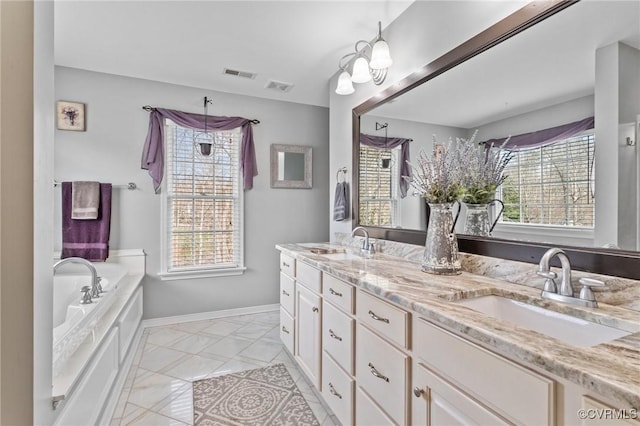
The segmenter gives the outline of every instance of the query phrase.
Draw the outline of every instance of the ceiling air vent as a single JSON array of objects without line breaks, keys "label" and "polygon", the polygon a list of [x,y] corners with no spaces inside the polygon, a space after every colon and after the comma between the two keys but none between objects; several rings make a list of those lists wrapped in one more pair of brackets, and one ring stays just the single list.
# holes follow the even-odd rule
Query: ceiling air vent
[{"label": "ceiling air vent", "polygon": [[267,89],[273,89],[282,92],[288,92],[295,86],[292,84],[273,80],[270,80],[265,87]]},{"label": "ceiling air vent", "polygon": [[223,68],[223,74],[231,76],[253,79],[257,76],[255,75],[257,74],[244,71],[235,70],[227,68]]}]

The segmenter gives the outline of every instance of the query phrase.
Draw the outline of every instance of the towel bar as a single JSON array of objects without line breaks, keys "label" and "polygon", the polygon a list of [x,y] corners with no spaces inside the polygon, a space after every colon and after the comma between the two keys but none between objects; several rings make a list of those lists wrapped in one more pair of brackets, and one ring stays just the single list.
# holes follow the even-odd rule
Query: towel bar
[{"label": "towel bar", "polygon": [[[137,184],[133,182],[129,182],[129,183],[121,185],[112,185],[113,188],[125,188],[129,190],[133,190],[137,189]],[[56,181],[54,181],[54,187],[60,186],[60,183]]]}]

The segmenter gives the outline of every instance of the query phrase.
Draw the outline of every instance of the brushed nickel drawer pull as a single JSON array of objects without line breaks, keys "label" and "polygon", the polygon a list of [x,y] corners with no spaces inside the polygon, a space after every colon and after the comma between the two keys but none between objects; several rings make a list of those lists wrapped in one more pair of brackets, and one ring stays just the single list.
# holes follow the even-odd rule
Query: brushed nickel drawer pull
[{"label": "brushed nickel drawer pull", "polygon": [[333,331],[334,330],[329,329],[329,331],[330,337],[331,337],[339,341],[342,341],[342,338],[336,335]]},{"label": "brushed nickel drawer pull", "polygon": [[282,326],[282,328],[281,328],[284,333],[289,334],[291,333],[284,327],[286,326]]},{"label": "brushed nickel drawer pull", "polygon": [[290,266],[289,264],[283,261],[282,264],[284,267],[289,268]]},{"label": "brushed nickel drawer pull", "polygon": [[339,398],[340,399],[342,399],[342,395],[337,392],[331,382],[329,382],[329,387],[330,393]]},{"label": "brushed nickel drawer pull", "polygon": [[368,313],[373,319],[379,321],[384,322],[388,324],[389,323],[389,319],[380,317],[375,314],[372,310],[369,310]]},{"label": "brushed nickel drawer pull", "polygon": [[282,292],[282,294],[286,296],[290,296],[290,294],[283,289]]},{"label": "brushed nickel drawer pull", "polygon": [[315,307],[313,307],[312,310],[312,312],[318,312],[319,310],[319,308]]},{"label": "brushed nickel drawer pull", "polygon": [[425,393],[424,390],[418,387],[415,387],[413,390],[414,395],[418,398],[419,398]]},{"label": "brushed nickel drawer pull", "polygon": [[385,381],[385,382],[389,382],[389,378],[385,376],[378,372],[376,368],[374,367],[372,363],[369,363],[368,366],[369,366],[371,370],[371,374],[378,378],[379,378]]},{"label": "brushed nickel drawer pull", "polygon": [[332,295],[336,295],[336,296],[340,297],[344,296],[341,294],[343,293],[337,292],[331,288],[329,290]]}]

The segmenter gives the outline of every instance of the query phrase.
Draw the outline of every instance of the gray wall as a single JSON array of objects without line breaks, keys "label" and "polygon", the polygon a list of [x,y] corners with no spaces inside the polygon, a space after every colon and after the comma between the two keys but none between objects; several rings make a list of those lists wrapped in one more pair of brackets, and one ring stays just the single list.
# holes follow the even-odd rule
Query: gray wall
[{"label": "gray wall", "polygon": [[[202,89],[60,67],[55,67],[55,99],[86,102],[87,132],[55,131],[55,177],[56,181],[95,180],[116,184],[137,183],[138,190],[115,189],[112,208],[111,249],[143,248],[147,254],[147,275],[144,281],[144,318],[155,318],[278,303],[278,254],[273,246],[278,243],[328,240],[329,217],[326,202],[329,191],[329,177],[328,110],[324,108],[229,94]],[[259,174],[254,181],[254,189],[245,192],[245,263],[248,269],[242,276],[166,281],[159,280],[161,246],[161,196],[154,194],[150,177],[140,167],[141,152],[148,126],[148,113],[140,108],[146,104],[193,112],[202,112],[202,98],[206,95],[212,97],[214,102],[207,112],[211,115],[240,116],[259,119],[261,123],[253,128]],[[269,146],[274,143],[313,146],[313,190],[270,189],[269,168]],[[55,249],[60,248],[60,192],[56,190],[55,223]]]}]

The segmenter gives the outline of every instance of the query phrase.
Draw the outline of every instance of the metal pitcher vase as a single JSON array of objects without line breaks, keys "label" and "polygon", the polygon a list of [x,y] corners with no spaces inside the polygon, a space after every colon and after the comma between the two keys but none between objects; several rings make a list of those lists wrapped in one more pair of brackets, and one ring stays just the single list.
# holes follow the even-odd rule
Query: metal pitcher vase
[{"label": "metal pitcher vase", "polygon": [[[422,270],[429,273],[443,275],[453,275],[461,273],[461,264],[458,255],[458,245],[455,233],[455,226],[460,213],[460,202],[453,203],[428,203],[430,209],[430,213],[425,248],[422,265]],[[454,219],[453,210],[454,203],[458,205],[458,209]]]},{"label": "metal pitcher vase", "polygon": [[[504,209],[504,205],[502,201],[497,199],[493,199],[489,203],[483,204],[474,204],[464,203],[466,208],[466,219],[463,233],[465,234],[477,236],[490,236],[500,217]],[[491,224],[491,220],[490,222],[489,207],[495,203],[500,204],[500,210]]]}]

